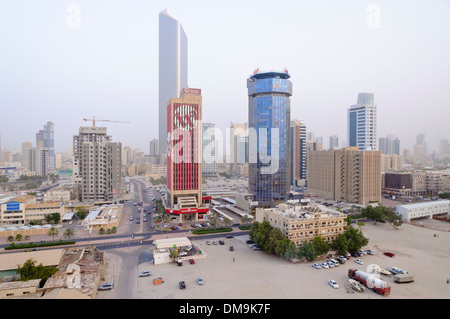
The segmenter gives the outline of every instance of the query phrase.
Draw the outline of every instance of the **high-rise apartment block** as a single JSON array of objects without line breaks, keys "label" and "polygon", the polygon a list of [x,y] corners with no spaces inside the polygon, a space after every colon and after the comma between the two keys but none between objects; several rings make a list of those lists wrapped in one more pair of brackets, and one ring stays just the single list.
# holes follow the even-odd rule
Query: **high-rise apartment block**
[{"label": "high-rise apartment block", "polygon": [[73,175],[75,183],[78,185],[78,200],[85,202],[109,202],[119,197],[122,190],[122,178],[121,174],[122,156],[122,146],[120,142],[112,142],[112,137],[108,135],[106,127],[79,127],[79,135],[74,135],[73,140]]},{"label": "high-rise apartment block", "polygon": [[254,194],[259,206],[271,206],[279,202],[289,199],[291,159],[290,150],[290,97],[292,93],[292,85],[288,71],[280,72],[273,71],[263,72],[257,70],[247,80],[249,103],[249,192]]},{"label": "high-rise apartment block", "polygon": [[202,205],[203,201],[202,190],[202,98],[200,89],[189,89],[185,88],[180,98],[171,98],[167,106],[167,127],[168,129],[165,141],[167,158],[167,182],[166,213],[176,216],[180,222],[185,218],[191,218],[195,220],[201,219],[210,210]]},{"label": "high-rise apartment block", "polygon": [[150,141],[150,150],[149,155],[152,156],[158,156],[160,154],[159,149],[159,141],[158,139],[154,139]]},{"label": "high-rise apartment block", "polygon": [[339,146],[339,139],[337,135],[333,135],[329,137],[329,148],[331,149],[340,147]]},{"label": "high-rise apartment block", "polygon": [[350,147],[357,147],[361,150],[377,150],[377,108],[374,102],[374,93],[358,93],[357,105],[353,105],[347,110],[348,126],[347,128],[348,132],[348,142]]},{"label": "high-rise apartment block", "polygon": [[291,159],[290,163],[291,167],[291,176],[290,181],[291,185],[299,185],[303,184],[307,177],[307,158],[306,135],[306,125],[295,119],[291,121],[290,129],[291,131]]},{"label": "high-rise apartment block", "polygon": [[188,82],[187,37],[180,23],[169,15],[166,10],[159,14],[159,154],[166,153],[167,119],[167,107],[168,101],[172,98],[176,98],[180,97],[181,91],[188,86]]},{"label": "high-rise apartment block", "polygon": [[54,139],[54,123],[49,121],[45,126],[44,124],[44,129],[39,131],[36,135],[36,147],[39,148],[46,148],[48,151],[49,163],[49,167],[50,171],[54,171],[55,169],[55,162]]},{"label": "high-rise apartment block", "polygon": [[309,192],[323,198],[327,198],[365,205],[372,201],[381,202],[381,151],[363,151],[359,150],[355,147],[348,147],[347,149],[312,151],[308,152],[308,180]]},{"label": "high-rise apartment block", "polygon": [[31,172],[35,172],[35,174],[41,176],[45,176],[49,174],[49,153],[48,149],[35,147],[37,148],[31,148],[27,150],[26,165],[26,169]]}]

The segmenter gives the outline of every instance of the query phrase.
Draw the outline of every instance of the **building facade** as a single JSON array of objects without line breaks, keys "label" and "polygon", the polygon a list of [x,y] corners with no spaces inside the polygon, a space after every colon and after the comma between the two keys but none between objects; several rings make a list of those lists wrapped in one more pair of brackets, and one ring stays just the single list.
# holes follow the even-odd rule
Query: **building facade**
[{"label": "building facade", "polygon": [[272,227],[280,229],[284,235],[299,247],[311,241],[319,235],[329,243],[336,239],[338,235],[343,233],[347,224],[345,220],[346,215],[334,210],[328,208],[324,206],[307,206],[299,205],[281,204],[274,208],[256,208],[255,220],[259,222],[268,221]]},{"label": "building facade", "polygon": [[202,98],[200,89],[189,89],[185,88],[180,98],[171,98],[167,106],[167,127],[168,129],[165,141],[167,158],[167,187],[166,212],[181,221],[186,218],[196,220],[201,219],[210,210],[202,205],[203,198],[202,195]]},{"label": "building facade", "polygon": [[122,159],[122,146],[120,142],[112,142],[111,136],[107,135],[107,131],[106,127],[79,127],[79,135],[74,135],[73,140],[73,175],[75,183],[78,185],[78,200],[85,202],[109,202],[119,197],[122,191],[122,177],[121,173]]},{"label": "building facade", "polygon": [[291,168],[290,185],[303,185],[307,177],[307,158],[306,135],[306,125],[295,119],[291,121],[291,128],[290,126],[291,134],[291,163],[290,161]]},{"label": "building facade", "polygon": [[203,177],[208,177],[217,176],[218,172],[218,157],[219,153],[218,146],[218,142],[215,135],[215,124],[211,123],[202,123],[202,148],[203,146],[202,155],[202,173]]},{"label": "building facade", "polygon": [[380,151],[362,151],[350,147],[346,149],[314,151],[308,153],[308,180],[309,192],[323,198],[329,198],[362,205],[366,205],[370,202],[381,202],[381,155]]},{"label": "building facade", "polygon": [[289,73],[272,71],[266,72],[256,71],[247,81],[249,103],[249,192],[255,195],[259,206],[272,206],[276,203],[287,200],[289,196],[290,184],[291,157],[290,152],[290,97],[292,93],[292,85]]},{"label": "building facade", "polygon": [[180,22],[173,18],[165,10],[159,14],[159,154],[166,153],[167,119],[167,104],[170,99],[179,97],[183,88],[188,87],[188,65],[187,50],[188,44],[187,37]]},{"label": "building facade", "polygon": [[361,150],[377,150],[377,108],[374,102],[374,93],[358,93],[357,105],[353,105],[347,110],[348,128],[347,126],[348,138],[348,145],[352,147],[357,147]]},{"label": "building facade", "polygon": [[49,153],[48,149],[44,148],[32,148],[27,150],[26,169],[31,172],[35,172],[35,175],[44,176],[48,175],[50,171],[49,158]]}]

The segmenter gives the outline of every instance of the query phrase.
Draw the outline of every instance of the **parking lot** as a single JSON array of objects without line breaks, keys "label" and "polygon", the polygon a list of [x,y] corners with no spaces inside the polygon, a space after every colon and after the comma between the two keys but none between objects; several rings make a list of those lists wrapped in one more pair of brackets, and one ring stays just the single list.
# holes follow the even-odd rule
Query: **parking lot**
[{"label": "parking lot", "polygon": [[[108,266],[110,275],[106,274],[106,280],[132,273],[137,277],[139,273],[148,269],[152,271],[152,276],[133,279],[132,289],[134,298],[158,299],[162,298],[189,299],[211,298],[216,299],[263,298],[286,299],[294,298],[313,299],[319,298],[366,299],[393,298],[405,299],[416,298],[450,298],[450,285],[446,281],[450,276],[448,259],[450,255],[450,232],[438,231],[405,223],[397,230],[386,224],[377,224],[368,223],[360,228],[369,239],[369,244],[365,248],[374,250],[374,255],[366,255],[359,258],[363,261],[362,265],[355,263],[353,257],[344,264],[334,268],[324,269],[314,269],[311,262],[293,263],[272,255],[268,255],[260,250],[253,250],[245,243],[247,236],[229,238],[221,237],[214,240],[224,240],[224,245],[206,245],[206,239],[196,242],[207,255],[206,259],[197,259],[195,265],[185,261],[183,266],[178,266],[174,263],[155,265],[145,262],[141,263],[131,262],[124,266],[124,259],[128,263],[129,258],[112,258]],[[361,294],[350,289],[347,274],[349,267],[365,271],[370,264],[376,264],[383,268],[394,266],[407,270],[415,276],[415,282],[399,284],[393,282],[393,277],[380,277],[392,286],[391,293],[387,298],[368,291]],[[98,298],[114,298],[116,291],[99,292]],[[335,280],[339,285],[339,289],[333,289],[328,283],[329,278]],[[153,278],[162,277],[165,283],[153,285]],[[382,253],[386,251],[394,252],[395,258],[390,258]],[[197,276],[204,278],[204,285],[197,285]],[[185,281],[186,289],[179,289],[179,281]],[[231,244],[235,251],[228,251]],[[128,268],[134,263],[136,269]],[[325,260],[317,260],[313,263],[319,263]],[[115,278],[114,283],[122,282]],[[120,289],[116,284],[115,290]]]}]

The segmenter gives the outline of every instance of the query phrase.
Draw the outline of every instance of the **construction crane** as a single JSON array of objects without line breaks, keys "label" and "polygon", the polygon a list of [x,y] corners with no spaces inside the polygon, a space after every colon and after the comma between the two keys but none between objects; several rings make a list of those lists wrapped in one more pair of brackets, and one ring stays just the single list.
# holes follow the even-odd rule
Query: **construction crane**
[{"label": "construction crane", "polygon": [[106,120],[96,119],[94,115],[93,118],[94,119],[82,119],[85,121],[92,121],[93,123],[93,127],[95,127],[95,122],[98,121],[106,122],[121,123],[130,123],[125,121],[120,121]]}]

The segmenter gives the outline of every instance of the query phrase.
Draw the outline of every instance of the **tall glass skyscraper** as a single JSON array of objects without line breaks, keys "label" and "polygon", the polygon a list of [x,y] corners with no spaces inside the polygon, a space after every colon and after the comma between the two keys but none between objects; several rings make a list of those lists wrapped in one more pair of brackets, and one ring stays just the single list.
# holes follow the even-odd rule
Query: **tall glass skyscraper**
[{"label": "tall glass skyscraper", "polygon": [[247,81],[249,101],[249,192],[255,195],[255,200],[258,201],[258,206],[273,206],[279,201],[289,200],[290,168],[290,97],[292,93],[292,85],[288,72],[278,72],[274,71],[264,72],[256,71]]},{"label": "tall glass skyscraper", "polygon": [[180,23],[169,15],[166,10],[159,14],[159,137],[159,154],[166,153],[167,119],[167,107],[168,103],[171,98],[179,98],[183,89],[187,87],[187,37]]},{"label": "tall glass skyscraper", "polygon": [[361,150],[377,150],[377,108],[374,103],[374,93],[358,93],[357,105],[353,105],[347,110],[348,120],[348,145],[357,147]]}]

